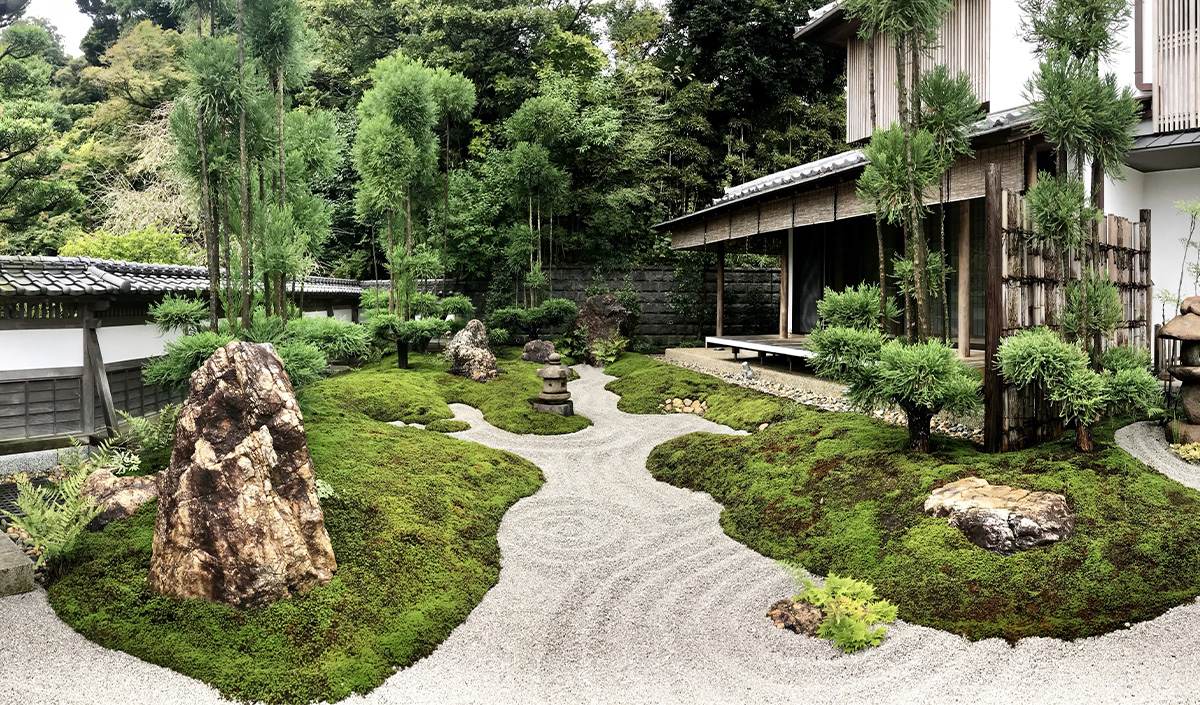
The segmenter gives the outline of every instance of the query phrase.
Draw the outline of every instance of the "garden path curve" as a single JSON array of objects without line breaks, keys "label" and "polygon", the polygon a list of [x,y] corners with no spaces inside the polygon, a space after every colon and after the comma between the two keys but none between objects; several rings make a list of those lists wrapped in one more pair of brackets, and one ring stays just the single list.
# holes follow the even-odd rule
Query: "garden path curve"
[{"label": "garden path curve", "polygon": [[[1022,639],[1014,648],[997,639],[973,643],[938,630],[897,622],[881,647],[856,656],[839,656],[827,642],[778,631],[764,615],[769,603],[794,591],[783,571],[773,562],[727,537],[719,526],[720,508],[709,496],[654,481],[644,466],[651,449],[668,439],[692,431],[735,432],[692,415],[630,415],[616,410],[617,397],[602,388],[612,378],[585,366],[571,386],[578,411],[595,421],[593,426],[568,436],[518,436],[491,427],[477,410],[455,404],[455,414],[473,427],[455,436],[517,453],[543,468],[546,485],[508,510],[498,531],[503,565],[498,583],[471,614],[430,657],[396,674],[372,693],[343,702],[368,704],[731,703],[1171,703],[1197,702],[1195,674],[1200,671],[1200,604],[1189,604],[1127,630],[1071,643],[1047,638]],[[205,703],[219,701],[216,692],[197,681],[89,643],[55,617],[41,593],[0,600],[0,703]]]}]

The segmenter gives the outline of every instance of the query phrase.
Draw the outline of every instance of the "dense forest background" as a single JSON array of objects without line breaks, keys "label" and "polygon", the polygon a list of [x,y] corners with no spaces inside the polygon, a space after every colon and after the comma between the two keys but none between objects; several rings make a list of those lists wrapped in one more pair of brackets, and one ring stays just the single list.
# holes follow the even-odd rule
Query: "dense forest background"
[{"label": "dense forest background", "polygon": [[[276,145],[249,145],[261,162],[247,198],[268,196],[280,172],[298,183],[316,224],[303,242],[304,273],[381,279],[389,241],[380,219],[363,206],[369,135],[358,134],[371,112],[362,99],[387,74],[376,62],[392,55],[417,62],[435,92],[439,76],[466,77],[475,92],[465,111],[448,107],[429,119],[429,161],[403,191],[410,248],[430,255],[447,275],[495,278],[498,287],[540,276],[562,263],[618,269],[671,259],[667,241],[650,226],[705,205],[724,187],[844,150],[842,59],[837,53],[792,41],[794,28],[806,21],[813,0],[670,0],[662,7],[634,0],[556,2],[513,0],[245,0],[248,59],[263,67],[262,109],[248,111],[264,140],[275,134],[273,105],[279,95],[279,173],[271,172]],[[131,236],[138,252],[159,246],[161,261],[188,257],[200,264],[205,246],[200,200],[209,203],[208,218],[239,235],[237,117],[210,83],[232,78],[231,53],[212,43],[236,31],[239,3],[171,4],[157,0],[76,0],[93,21],[80,57],[67,57],[53,27],[40,18],[0,17],[0,254],[91,254]],[[214,120],[205,166],[215,198],[204,197],[187,128],[187,105]],[[280,17],[295,19],[294,41],[266,36],[279,29]],[[270,230],[273,222],[255,217],[252,228]],[[287,57],[269,52],[289,41]],[[288,204],[298,220],[302,205]]]}]

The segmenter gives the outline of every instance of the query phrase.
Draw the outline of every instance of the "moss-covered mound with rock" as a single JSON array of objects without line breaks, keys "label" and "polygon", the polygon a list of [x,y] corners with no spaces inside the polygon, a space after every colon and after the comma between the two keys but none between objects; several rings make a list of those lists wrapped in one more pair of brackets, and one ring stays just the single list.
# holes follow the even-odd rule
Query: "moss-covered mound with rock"
[{"label": "moss-covered mound with rock", "polygon": [[[393,416],[417,421],[449,416],[442,393],[453,399],[480,398],[484,391],[450,393],[460,384],[431,380],[437,367],[432,357],[420,356],[417,371],[366,371],[323,382],[304,390],[301,400],[316,476],[330,485],[337,495],[321,502],[339,568],[331,583],[263,609],[240,611],[197,600],[176,600],[151,593],[147,586],[156,509],[152,501],[131,518],[110,524],[103,532],[83,536],[62,577],[48,587],[49,601],[63,620],[93,641],[210,683],[228,697],[279,704],[339,699],[374,688],[395,671],[429,654],[471,611],[498,579],[500,555],[496,537],[501,517],[514,502],[536,491],[542,481],[540,470],[517,456],[419,429],[399,428],[375,419]],[[507,386],[461,381],[465,385],[490,388],[496,405],[503,390],[516,395],[509,403],[524,404],[524,378],[513,373]]]},{"label": "moss-covered mound with rock", "polygon": [[489,423],[503,430],[520,434],[554,435],[577,431],[591,424],[589,419],[580,415],[566,417],[534,411],[528,402],[541,391],[542,383],[535,371],[542,365],[521,360],[521,348],[504,348],[497,354],[497,365],[504,372],[495,379],[482,383],[447,373],[450,365],[442,356],[431,354],[411,354],[408,369],[397,369],[395,355],[390,356],[355,373],[328,380],[321,384],[323,394],[346,409],[364,414],[377,421],[428,424],[439,419],[449,419],[454,415],[447,404],[462,403],[479,409]]},{"label": "moss-covered mound with rock", "polygon": [[[1169,479],[1128,455],[1113,443],[1114,424],[1097,430],[1097,453],[1075,452],[1072,436],[1025,451],[986,456],[967,442],[936,437],[932,454],[904,453],[905,429],[862,416],[800,408],[790,419],[747,437],[694,433],[656,447],[647,464],[656,479],[708,493],[725,506],[721,525],[730,536],[769,557],[798,564],[816,573],[851,576],[873,584],[879,595],[898,605],[901,619],[975,638],[1047,636],[1072,639],[1105,633],[1158,615],[1200,595],[1200,493]],[[962,532],[923,512],[923,504],[933,489],[966,476],[978,476],[991,483],[1064,494],[1076,517],[1076,530],[1070,539],[1005,557],[976,547]],[[735,390],[716,391],[709,387],[709,404],[723,422],[765,419],[763,399],[739,406]]]}]

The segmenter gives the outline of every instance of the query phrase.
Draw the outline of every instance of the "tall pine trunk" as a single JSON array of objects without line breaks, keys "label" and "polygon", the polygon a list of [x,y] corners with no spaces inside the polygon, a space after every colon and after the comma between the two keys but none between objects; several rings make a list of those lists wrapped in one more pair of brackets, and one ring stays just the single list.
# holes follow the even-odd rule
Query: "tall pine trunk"
[{"label": "tall pine trunk", "polygon": [[387,258],[389,265],[389,302],[388,313],[394,315],[396,311],[396,276],[394,256],[394,240],[393,215],[390,210],[387,214],[387,241],[388,247]]},{"label": "tall pine trunk", "polygon": [[[244,96],[239,96],[239,124],[240,220],[241,224],[239,241],[241,248],[241,281],[242,299],[241,314],[243,325],[247,325],[250,318],[251,301],[250,292],[250,236],[252,228],[252,216],[250,202],[249,173],[246,133],[246,117]],[[239,88],[244,87],[244,34],[243,30],[244,8],[244,0],[239,0],[237,13],[238,53],[238,74]]]},{"label": "tall pine trunk", "polygon": [[[878,199],[875,204],[875,210],[874,219],[877,238],[880,299],[880,330],[886,333],[888,328],[887,313],[887,297],[886,264],[883,227],[880,215],[880,204]],[[866,39],[868,74],[869,104],[871,129],[873,134],[877,126],[876,78],[875,61],[875,33]]]}]

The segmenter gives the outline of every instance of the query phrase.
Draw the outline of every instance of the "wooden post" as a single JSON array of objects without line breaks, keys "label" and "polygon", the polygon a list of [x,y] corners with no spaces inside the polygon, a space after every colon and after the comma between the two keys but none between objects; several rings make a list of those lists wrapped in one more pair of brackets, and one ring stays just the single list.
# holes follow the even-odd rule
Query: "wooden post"
[{"label": "wooden post", "polygon": [[1142,262],[1144,281],[1147,287],[1144,292],[1145,318],[1145,324],[1147,332],[1147,343],[1154,350],[1155,333],[1153,321],[1153,285],[1151,265],[1152,250],[1151,245],[1151,209],[1141,209],[1138,214],[1142,225],[1141,239],[1140,246],[1143,252]]},{"label": "wooden post", "polygon": [[790,332],[788,323],[789,313],[789,290],[788,286],[790,245],[793,229],[789,227],[780,253],[780,292],[779,315],[779,337],[786,339],[790,337]]},{"label": "wooden post", "polygon": [[99,393],[106,425],[109,430],[109,434],[115,436],[118,428],[118,417],[116,413],[98,339],[97,330],[99,322],[96,318],[87,320],[83,331],[84,337],[84,363],[85,373],[90,368],[95,387],[95,391]]},{"label": "wooden post", "polygon": [[986,167],[985,183],[986,229],[985,249],[987,266],[985,283],[986,289],[984,393],[984,444],[986,452],[997,452],[1003,449],[1004,386],[995,364],[995,356],[1000,342],[1003,310],[1003,284],[1002,280],[1003,254],[1003,237],[1001,214],[1003,194],[1001,188],[1000,170],[997,164],[989,163]]},{"label": "wooden post", "polygon": [[724,241],[717,244],[716,287],[716,320],[715,335],[719,337],[724,335],[724,282],[725,260],[726,255]]},{"label": "wooden post", "polygon": [[89,362],[88,330],[95,320],[91,305],[84,303],[81,307],[81,315],[83,326],[81,333],[83,368],[81,382],[80,410],[81,414],[81,435],[91,438],[95,431],[95,397],[96,381],[94,375],[94,368]]},{"label": "wooden post", "polygon": [[970,299],[970,201],[962,201],[959,208],[958,263],[958,309],[957,313],[958,329],[958,349],[960,357],[967,358],[970,354],[971,312]]}]

